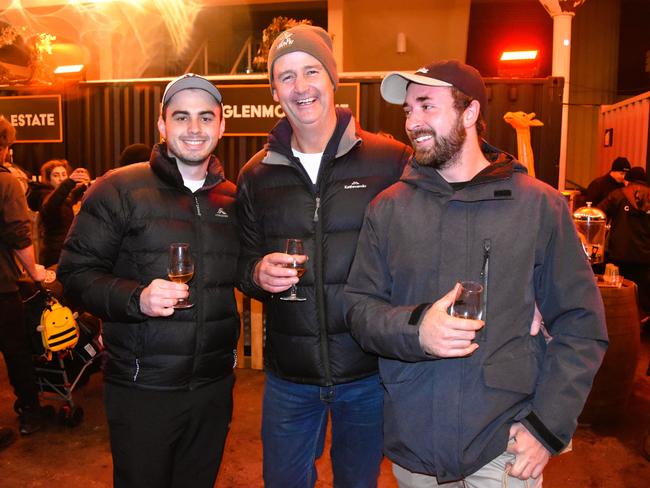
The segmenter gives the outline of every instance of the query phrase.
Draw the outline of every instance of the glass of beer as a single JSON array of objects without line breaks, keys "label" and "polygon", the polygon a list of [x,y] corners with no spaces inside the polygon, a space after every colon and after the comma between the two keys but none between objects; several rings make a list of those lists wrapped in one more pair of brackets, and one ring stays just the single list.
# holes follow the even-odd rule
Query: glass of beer
[{"label": "glass of beer", "polygon": [[[187,283],[192,279],[194,272],[194,263],[191,254],[189,243],[172,243],[169,247],[168,276],[171,281],[179,283]],[[195,306],[186,299],[179,299],[173,308],[178,309],[189,308]]]},{"label": "glass of beer", "polygon": [[[304,255],[304,247],[301,239],[290,238],[286,240],[285,253],[294,256],[292,263],[286,264],[285,267],[296,269],[298,278],[302,277],[306,270],[304,263],[298,263],[294,257],[298,255]],[[288,301],[305,301],[306,297],[301,297],[297,295],[297,288],[296,284],[293,284],[290,289],[290,293],[288,296],[280,297],[281,300]]]}]

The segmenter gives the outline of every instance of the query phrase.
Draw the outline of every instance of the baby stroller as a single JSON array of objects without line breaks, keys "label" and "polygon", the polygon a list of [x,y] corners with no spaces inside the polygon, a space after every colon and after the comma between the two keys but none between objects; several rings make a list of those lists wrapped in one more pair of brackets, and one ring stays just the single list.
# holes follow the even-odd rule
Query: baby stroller
[{"label": "baby stroller", "polygon": [[[43,405],[43,413],[46,418],[57,418],[61,424],[71,427],[78,425],[83,419],[84,413],[83,408],[75,404],[73,394],[76,388],[86,383],[91,374],[99,370],[104,349],[101,340],[101,321],[90,314],[74,312],[61,306],[56,297],[61,295],[61,284],[55,281],[49,284],[33,286],[31,294],[23,292],[23,297],[32,346],[37,382],[42,400],[50,400],[62,403],[58,410],[52,405]],[[45,311],[52,311],[53,307],[63,311],[72,325],[76,322],[78,333],[74,332],[79,339],[66,342],[63,348],[46,348],[43,338],[41,322]],[[16,404],[13,409],[20,414],[20,405]],[[50,344],[54,344],[58,341],[55,336]],[[72,317],[67,317],[71,312]]]}]

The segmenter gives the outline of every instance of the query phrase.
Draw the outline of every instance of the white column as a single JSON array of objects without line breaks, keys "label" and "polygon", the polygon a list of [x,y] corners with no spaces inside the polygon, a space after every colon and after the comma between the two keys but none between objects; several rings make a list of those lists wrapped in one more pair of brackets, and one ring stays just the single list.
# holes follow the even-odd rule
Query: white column
[{"label": "white column", "polygon": [[571,24],[574,13],[570,12],[564,12],[553,16],[554,29],[553,30],[553,49],[552,72],[553,76],[564,77],[564,84],[562,104],[562,114],[558,187],[560,191],[565,189],[567,154],[568,124],[570,89],[570,69],[571,47]]}]

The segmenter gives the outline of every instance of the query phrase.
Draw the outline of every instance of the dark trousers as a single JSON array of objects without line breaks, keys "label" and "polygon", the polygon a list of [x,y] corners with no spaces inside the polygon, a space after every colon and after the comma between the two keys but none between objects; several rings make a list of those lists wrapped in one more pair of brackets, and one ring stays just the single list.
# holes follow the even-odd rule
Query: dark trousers
[{"label": "dark trousers", "polygon": [[[33,406],[38,404],[38,390],[32,355],[31,345],[26,324],[23,304],[19,293],[0,293],[0,347],[5,361],[9,379],[19,403],[24,406]],[[33,324],[34,328],[39,324]]]},{"label": "dark trousers", "polygon": [[118,488],[213,488],[216,479],[232,414],[232,394],[234,374],[224,379],[192,391],[158,391],[144,390],[105,383],[104,397],[114,468],[114,486]]}]

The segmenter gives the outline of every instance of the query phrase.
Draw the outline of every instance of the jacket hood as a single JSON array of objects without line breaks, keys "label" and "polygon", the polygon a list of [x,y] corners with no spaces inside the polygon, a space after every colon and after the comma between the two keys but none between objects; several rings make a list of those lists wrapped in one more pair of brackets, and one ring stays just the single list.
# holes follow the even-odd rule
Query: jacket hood
[{"label": "jacket hood", "polygon": [[[150,164],[154,173],[164,181],[179,188],[184,188],[184,182],[177,165],[176,159],[168,154],[166,143],[160,143],[155,145],[151,154]],[[224,171],[220,162],[215,155],[211,155],[208,165],[206,179],[203,186],[200,191],[212,188],[213,187],[225,180]]]},{"label": "jacket hood", "polygon": [[632,208],[639,212],[650,214],[650,189],[648,186],[641,183],[632,183],[621,190]]},{"label": "jacket hood", "polygon": [[[500,180],[509,180],[514,173],[520,173],[527,174],[527,169],[510,154],[482,141],[481,149],[486,159],[492,163],[473,177],[471,181],[467,184],[467,188],[472,187],[477,187],[485,183]],[[418,164],[413,155],[405,168],[400,180],[410,185],[442,195],[453,195],[454,191],[452,187],[440,174],[436,169]]]},{"label": "jacket hood", "polygon": [[[334,132],[327,145],[324,151],[323,160],[332,159],[340,156],[348,152],[362,140],[357,134],[357,126],[352,114],[348,109],[340,108],[336,108],[337,123]],[[291,138],[293,130],[286,115],[279,121],[269,133],[268,140],[266,147],[267,154],[263,162],[269,164],[287,164],[287,159],[294,160],[291,144]]]}]

